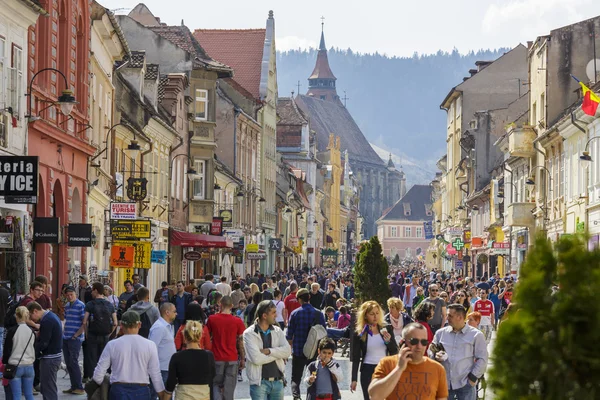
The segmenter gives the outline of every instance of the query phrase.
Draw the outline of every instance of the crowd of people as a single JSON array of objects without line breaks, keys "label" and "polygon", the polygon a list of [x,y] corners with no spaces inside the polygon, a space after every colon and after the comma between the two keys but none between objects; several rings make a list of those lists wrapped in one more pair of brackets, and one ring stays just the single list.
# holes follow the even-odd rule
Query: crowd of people
[{"label": "crowd of people", "polygon": [[[351,268],[340,267],[310,271],[302,269],[288,273],[277,271],[272,275],[237,276],[231,281],[208,274],[200,281],[162,283],[152,299],[137,275],[124,283],[124,291],[117,297],[111,287],[98,282],[89,284],[86,276],[81,276],[77,287],[65,285],[54,304],[46,293],[48,282],[42,275],[31,283],[28,295],[13,300],[6,289],[0,288],[0,325],[6,327],[2,361],[6,399],[31,399],[38,390],[47,400],[87,394],[90,399],[169,399],[175,393],[176,399],[233,399],[237,382],[242,381],[244,369],[250,388],[248,395],[253,399],[282,399],[288,378],[294,399],[341,399],[339,384],[344,374],[334,355],[337,348],[348,343],[351,367],[350,391],[357,391],[359,381],[364,399],[405,398],[409,394],[435,399],[476,399],[475,387],[484,375],[487,363],[487,346],[501,316],[510,307],[514,282],[511,277],[465,278],[456,273],[407,267],[398,268],[389,275],[391,296],[384,305],[372,300],[357,304]],[[70,380],[70,388],[58,394],[57,375],[63,361]],[[291,376],[286,376],[285,367],[291,357]],[[301,394],[303,378],[308,389]]]}]

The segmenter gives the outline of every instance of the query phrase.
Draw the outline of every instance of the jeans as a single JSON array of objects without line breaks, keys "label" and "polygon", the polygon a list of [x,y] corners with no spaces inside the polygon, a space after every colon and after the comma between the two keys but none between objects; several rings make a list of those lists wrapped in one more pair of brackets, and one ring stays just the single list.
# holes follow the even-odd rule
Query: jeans
[{"label": "jeans", "polygon": [[92,378],[93,376],[94,370],[105,347],[108,342],[109,335],[96,335],[92,333],[88,333],[85,343],[84,350],[84,378]]},{"label": "jeans", "polygon": [[468,383],[465,386],[459,389],[454,390],[450,388],[448,399],[451,400],[476,400],[476,388]]},{"label": "jeans", "polygon": [[82,343],[79,339],[63,339],[63,353],[66,366],[67,370],[69,374],[70,382],[70,389],[83,389],[81,373],[78,360]]},{"label": "jeans", "polygon": [[250,395],[252,400],[284,400],[284,386],[282,380],[276,381],[269,381],[263,379],[260,386],[258,385],[250,385]]},{"label": "jeans", "polygon": [[299,355],[293,355],[292,358],[292,379],[291,377],[292,383],[291,382],[292,395],[295,397],[300,397],[300,386],[304,370],[308,362],[307,358],[303,355],[297,356]]},{"label": "jeans", "polygon": [[150,400],[150,388],[147,386],[142,386],[138,384],[111,384],[109,396],[109,400]]},{"label": "jeans", "polygon": [[[150,378],[150,390],[151,398],[152,400],[156,400],[158,398],[158,394],[156,392],[152,383],[152,381]],[[161,375],[163,383],[164,384],[166,384],[166,381],[168,377],[168,371],[165,371],[161,370]]]},{"label": "jeans", "polygon": [[361,369],[360,382],[364,400],[370,400],[368,392],[368,388],[371,382],[373,374],[377,365],[369,364],[364,364],[363,362]]},{"label": "jeans", "polygon": [[239,362],[237,361],[228,362],[222,361],[216,361],[216,374],[213,383],[213,400],[233,400],[237,379]]},{"label": "jeans", "polygon": [[33,393],[33,388],[34,370],[33,365],[23,366],[19,365],[16,371],[15,378],[9,381],[10,383],[10,388],[12,392],[12,399],[7,398],[7,400],[15,399],[20,400],[22,395],[24,396],[26,400],[34,400]]},{"label": "jeans", "polygon": [[44,358],[40,359],[40,390],[44,400],[58,400],[57,373],[61,363],[61,357],[56,357],[54,358]]},{"label": "jeans", "polygon": [[5,328],[2,326],[0,326],[0,354],[3,354],[3,347],[5,332]]},{"label": "jeans", "polygon": [[332,339],[334,340],[338,340],[347,337],[347,333],[348,329],[346,328],[341,329],[335,328],[327,328],[327,336]]}]

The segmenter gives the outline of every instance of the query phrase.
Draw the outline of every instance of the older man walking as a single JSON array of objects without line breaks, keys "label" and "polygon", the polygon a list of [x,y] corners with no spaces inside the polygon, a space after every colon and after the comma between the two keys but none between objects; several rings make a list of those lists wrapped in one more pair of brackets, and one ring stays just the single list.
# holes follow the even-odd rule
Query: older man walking
[{"label": "older man walking", "polygon": [[[152,342],[154,342],[157,348],[161,373],[163,384],[165,384],[168,376],[169,364],[171,357],[176,351],[174,340],[173,323],[177,315],[175,304],[169,303],[165,303],[160,308],[160,316],[150,329],[149,338]],[[152,399],[156,399],[156,393],[152,392]]]}]

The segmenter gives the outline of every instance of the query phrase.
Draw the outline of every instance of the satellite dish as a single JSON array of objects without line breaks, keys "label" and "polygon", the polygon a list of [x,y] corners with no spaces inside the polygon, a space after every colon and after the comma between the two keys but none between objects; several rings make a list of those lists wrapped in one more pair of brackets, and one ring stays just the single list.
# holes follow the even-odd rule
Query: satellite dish
[{"label": "satellite dish", "polygon": [[[600,73],[600,59],[593,59],[588,62],[588,63],[586,67],[586,74],[590,82],[596,82],[596,78]],[[596,70],[596,71],[595,75],[594,73],[594,66]]]}]

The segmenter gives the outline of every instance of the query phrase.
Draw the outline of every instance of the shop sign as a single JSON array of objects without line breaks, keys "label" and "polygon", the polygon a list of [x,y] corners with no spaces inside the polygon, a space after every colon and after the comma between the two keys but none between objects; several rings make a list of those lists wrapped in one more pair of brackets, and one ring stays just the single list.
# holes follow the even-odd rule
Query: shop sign
[{"label": "shop sign", "polygon": [[510,243],[506,242],[494,242],[492,245],[491,254],[494,255],[509,255],[510,253]]},{"label": "shop sign", "polygon": [[34,243],[59,243],[59,218],[55,217],[38,217],[34,219]]},{"label": "shop sign", "polygon": [[458,252],[457,251],[453,246],[452,244],[448,244],[446,247],[446,251],[448,255],[454,255]]},{"label": "shop sign", "polygon": [[465,244],[461,238],[459,237],[460,238],[456,238],[452,243],[452,247],[458,251],[461,251],[464,247]]},{"label": "shop sign", "polygon": [[225,229],[222,234],[232,240],[233,243],[238,243],[243,235],[243,231],[239,229]]},{"label": "shop sign", "polygon": [[113,220],[110,224],[112,238],[116,240],[139,239],[151,239],[152,229],[150,220]]},{"label": "shop sign", "polygon": [[232,210],[228,209],[226,210],[220,210],[219,213],[219,217],[222,218],[223,223],[223,227],[230,227],[233,225],[232,222]]},{"label": "shop sign", "polygon": [[448,227],[446,231],[447,234],[451,236],[462,236],[463,233],[463,229],[459,227]]},{"label": "shop sign", "polygon": [[137,217],[137,203],[111,203],[110,206],[111,213],[110,214],[110,219],[117,220],[135,220]]},{"label": "shop sign", "polygon": [[246,247],[246,251],[249,253],[257,253],[259,250],[259,245],[257,244],[247,244]]},{"label": "shop sign", "polygon": [[127,188],[127,195],[130,200],[135,201],[142,201],[146,198],[147,194],[147,178],[137,178],[129,177],[127,183],[128,183]]},{"label": "shop sign", "polygon": [[130,282],[133,278],[132,277],[134,273],[134,272],[133,268],[119,268],[119,272],[120,282],[125,282],[126,280],[130,280]]},{"label": "shop sign", "polygon": [[166,264],[167,252],[166,250],[153,250],[151,253],[151,262],[153,263],[162,264]]},{"label": "shop sign", "polygon": [[188,266],[188,261],[184,259],[183,261],[182,259],[182,280],[185,282],[187,282]]},{"label": "shop sign", "polygon": [[119,246],[132,246],[134,250],[133,268],[138,268],[147,269],[151,268],[151,260],[152,244],[151,242],[135,241],[131,241],[127,242],[124,241],[120,242],[115,242],[114,245]]},{"label": "shop sign", "polygon": [[86,224],[72,223],[68,225],[68,247],[92,247],[92,224]]},{"label": "shop sign", "polygon": [[243,262],[243,256],[241,255],[236,255],[234,261],[235,264],[242,264]]},{"label": "shop sign", "polygon": [[190,252],[186,252],[183,257],[184,257],[185,260],[193,261],[197,261],[201,259],[202,258],[202,254],[200,252],[194,251],[188,251]]},{"label": "shop sign", "polygon": [[245,237],[241,236],[243,237],[240,237],[237,243],[235,243],[234,248],[236,250],[242,251],[243,253],[245,246]]},{"label": "shop sign", "polygon": [[37,204],[38,186],[38,156],[0,156],[0,196],[5,196],[5,203],[33,204]]},{"label": "shop sign", "polygon": [[202,253],[201,254],[201,259],[206,260],[210,259],[210,253],[208,252],[204,252]]},{"label": "shop sign", "polygon": [[211,235],[220,236],[222,235],[223,221],[223,219],[219,217],[213,217],[210,231]]},{"label": "shop sign", "polygon": [[266,253],[248,253],[246,257],[247,257],[248,260],[265,260],[266,258]]},{"label": "shop sign", "polygon": [[134,252],[135,250],[133,246],[112,245],[111,250],[110,261],[109,263],[111,267],[116,268],[132,268],[134,263]]},{"label": "shop sign", "polygon": [[475,237],[471,239],[471,244],[472,248],[479,248],[483,247],[483,242],[482,238],[476,237]]},{"label": "shop sign", "polygon": [[269,239],[269,248],[270,250],[279,251],[282,249],[282,240],[277,238],[273,238]]},{"label": "shop sign", "polygon": [[13,240],[14,236],[13,233],[7,232],[9,233],[0,233],[0,248],[8,249],[12,249],[13,247]]},{"label": "shop sign", "polygon": [[461,260],[456,260],[455,263],[455,268],[458,269],[462,269],[463,267],[463,261]]},{"label": "shop sign", "polygon": [[314,252],[314,248],[312,247],[308,247],[307,249],[307,253],[309,254],[313,254]]},{"label": "shop sign", "polygon": [[527,249],[528,241],[527,233],[526,231],[524,232],[519,232],[517,235],[517,248],[520,249]]},{"label": "shop sign", "polygon": [[433,225],[431,221],[427,221],[429,222],[424,222],[424,227],[425,239],[429,240],[434,238],[433,227]]}]

